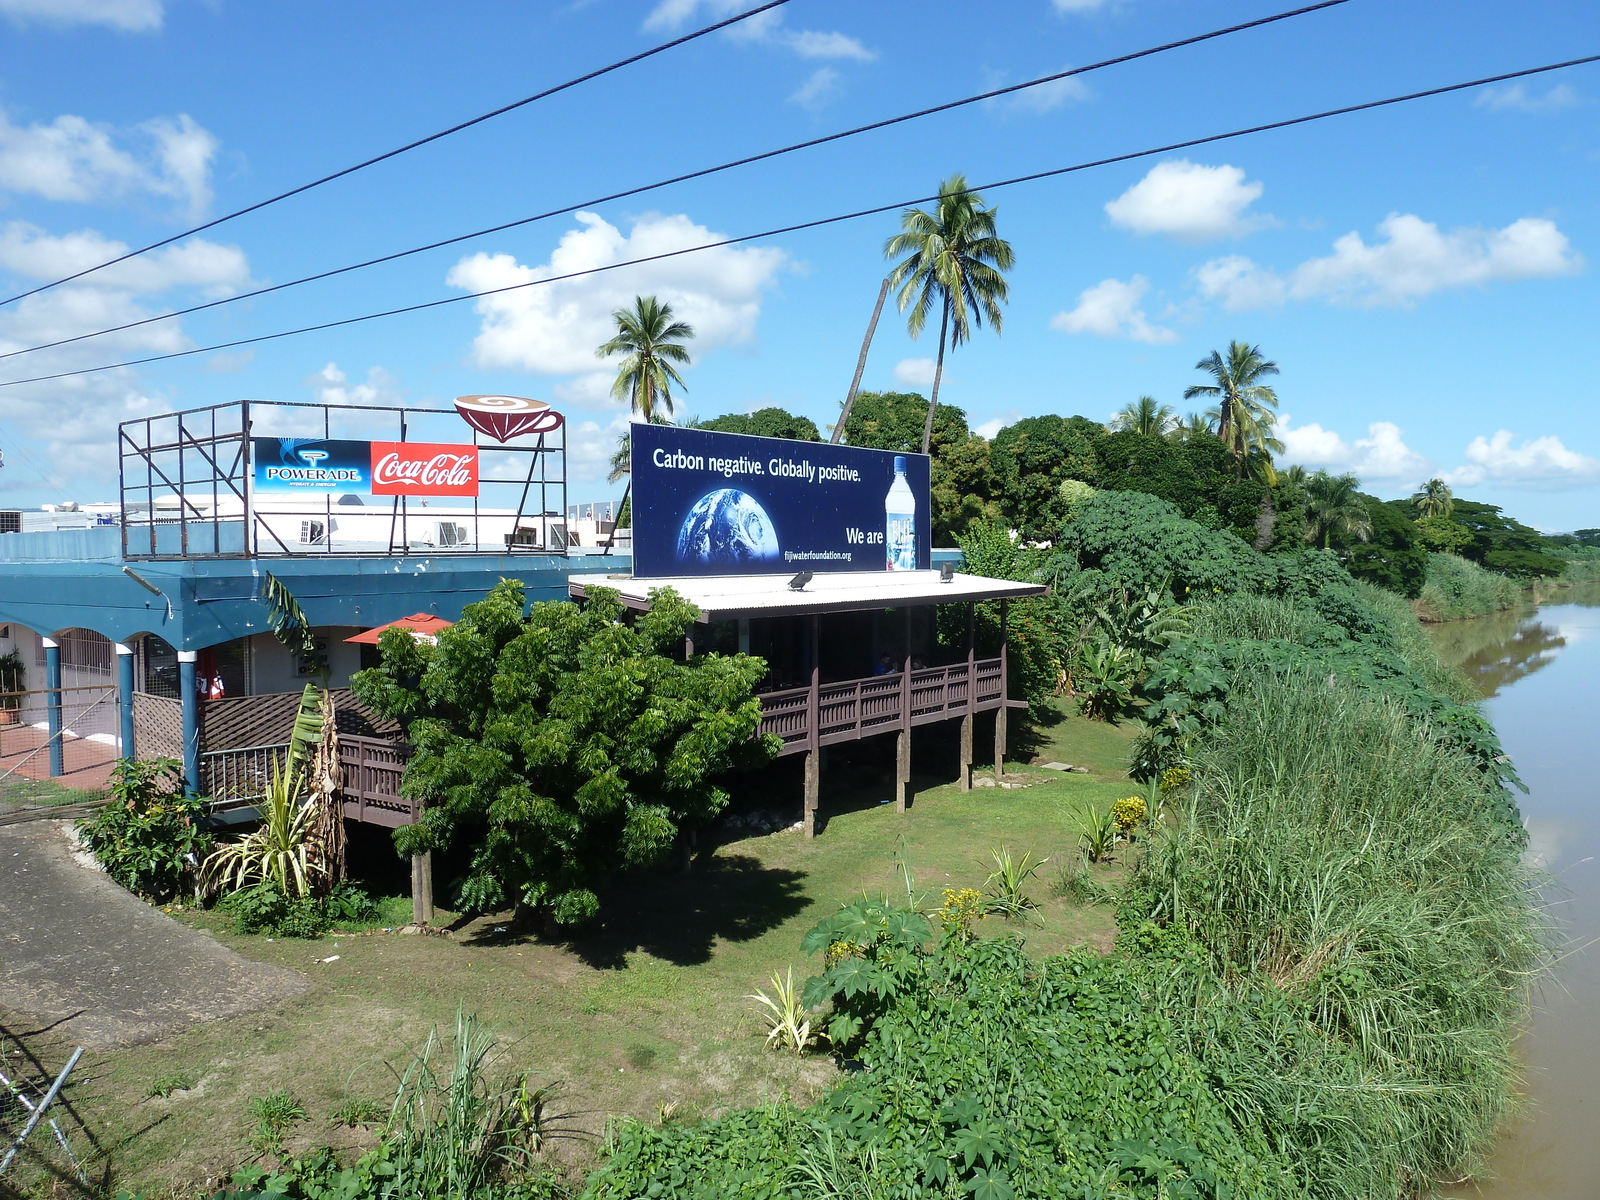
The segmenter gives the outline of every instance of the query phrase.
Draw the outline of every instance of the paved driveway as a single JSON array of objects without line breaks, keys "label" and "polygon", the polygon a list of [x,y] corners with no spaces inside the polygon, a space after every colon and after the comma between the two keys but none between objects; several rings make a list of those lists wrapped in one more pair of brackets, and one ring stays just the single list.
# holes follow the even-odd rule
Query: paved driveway
[{"label": "paved driveway", "polygon": [[276,1004],[303,991],[308,981],[295,970],[249,961],[204,934],[181,925],[122,889],[103,873],[75,862],[58,823],[42,820],[0,827],[0,998],[7,1007],[56,1028],[60,1036],[94,1048],[152,1041],[190,1025]]}]

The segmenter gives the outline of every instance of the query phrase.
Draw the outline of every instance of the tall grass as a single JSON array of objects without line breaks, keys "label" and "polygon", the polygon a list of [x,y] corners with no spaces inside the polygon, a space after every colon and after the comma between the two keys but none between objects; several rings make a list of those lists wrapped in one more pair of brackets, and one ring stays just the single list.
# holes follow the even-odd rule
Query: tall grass
[{"label": "tall grass", "polygon": [[1396,704],[1317,674],[1240,678],[1230,699],[1230,720],[1196,748],[1186,816],[1139,866],[1134,888],[1148,917],[1185,931],[1203,951],[1209,970],[1173,974],[1166,1000],[1198,1013],[1196,1053],[1213,1061],[1254,1062],[1226,1088],[1236,1117],[1264,1130],[1276,1147],[1308,1167],[1307,1191],[1327,1198],[1403,1196],[1473,1168],[1513,1103],[1518,1070],[1510,1048],[1524,1015],[1529,982],[1546,960],[1545,926],[1498,797],[1476,763],[1439,742]]},{"label": "tall grass", "polygon": [[1395,593],[1362,580],[1353,582],[1358,594],[1382,619],[1396,650],[1409,668],[1426,687],[1457,702],[1475,701],[1479,697],[1468,680],[1454,667],[1444,660],[1433,641],[1421,624],[1411,604]]},{"label": "tall grass", "polygon": [[1423,620],[1437,622],[1483,615],[1516,607],[1527,599],[1524,589],[1508,577],[1488,570],[1480,565],[1455,555],[1430,553],[1425,585],[1414,604],[1417,613]]},{"label": "tall grass", "polygon": [[1240,638],[1264,641],[1283,640],[1307,646],[1329,630],[1329,623],[1317,613],[1294,601],[1255,593],[1241,592],[1214,597],[1194,607],[1194,616],[1189,632],[1190,636],[1220,640]]}]

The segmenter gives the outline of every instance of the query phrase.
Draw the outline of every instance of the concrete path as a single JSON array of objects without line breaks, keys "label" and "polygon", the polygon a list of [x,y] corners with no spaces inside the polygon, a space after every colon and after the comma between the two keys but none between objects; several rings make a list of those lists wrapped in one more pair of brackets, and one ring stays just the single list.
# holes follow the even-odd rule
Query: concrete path
[{"label": "concrete path", "polygon": [[55,1027],[59,1035],[87,1046],[103,1047],[152,1041],[190,1025],[279,1003],[305,990],[306,977],[286,968],[249,961],[202,933],[182,926],[121,888],[102,872],[75,862],[58,822],[37,821],[0,827],[0,1004]]}]

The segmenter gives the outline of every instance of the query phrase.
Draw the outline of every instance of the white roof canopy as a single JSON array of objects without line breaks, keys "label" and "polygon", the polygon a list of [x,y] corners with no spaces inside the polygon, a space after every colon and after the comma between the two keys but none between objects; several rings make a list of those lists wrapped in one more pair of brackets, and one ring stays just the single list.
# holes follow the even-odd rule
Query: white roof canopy
[{"label": "white roof canopy", "polygon": [[584,599],[594,587],[617,589],[625,607],[647,611],[650,591],[669,586],[700,610],[700,622],[756,617],[817,614],[1036,596],[1049,592],[1047,586],[957,573],[945,584],[938,570],[832,573],[818,573],[799,591],[789,586],[794,574],[636,579],[630,576],[572,576],[569,581],[569,595]]}]

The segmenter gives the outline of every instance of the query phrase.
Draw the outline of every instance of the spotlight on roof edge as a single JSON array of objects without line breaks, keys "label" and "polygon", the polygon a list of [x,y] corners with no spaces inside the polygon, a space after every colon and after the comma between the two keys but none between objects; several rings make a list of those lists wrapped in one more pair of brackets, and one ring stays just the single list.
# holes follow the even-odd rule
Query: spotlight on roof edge
[{"label": "spotlight on roof edge", "polygon": [[795,591],[802,591],[806,586],[814,577],[814,573],[810,571],[801,571],[788,582],[789,589]]},{"label": "spotlight on roof edge", "polygon": [[940,582],[944,584],[950,584],[956,572],[955,564],[950,562],[945,562],[940,565]]}]

